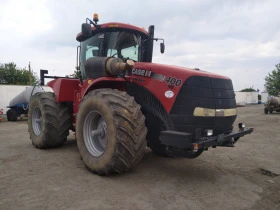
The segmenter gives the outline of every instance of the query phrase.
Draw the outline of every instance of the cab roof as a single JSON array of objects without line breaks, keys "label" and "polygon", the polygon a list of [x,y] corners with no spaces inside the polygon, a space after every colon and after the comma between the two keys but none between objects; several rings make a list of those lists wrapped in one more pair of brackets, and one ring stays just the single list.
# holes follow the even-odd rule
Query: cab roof
[{"label": "cab roof", "polygon": [[[92,29],[91,27],[92,31],[96,31],[96,33],[104,31],[112,31],[122,29],[127,29],[135,31],[137,31],[142,35],[150,36],[149,35],[149,34],[145,29],[141,28],[128,24],[121,23],[115,22],[109,22],[111,23],[106,23],[98,25],[100,27],[98,28],[94,27],[93,25]],[[85,38],[82,33],[81,31],[76,37],[76,40],[80,42],[84,40],[85,40]],[[106,30],[101,30],[104,29]]]}]

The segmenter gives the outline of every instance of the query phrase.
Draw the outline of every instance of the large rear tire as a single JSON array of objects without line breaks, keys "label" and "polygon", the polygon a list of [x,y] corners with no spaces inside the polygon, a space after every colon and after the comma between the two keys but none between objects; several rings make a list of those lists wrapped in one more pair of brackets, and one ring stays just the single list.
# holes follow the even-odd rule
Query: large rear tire
[{"label": "large rear tire", "polygon": [[59,147],[63,145],[67,139],[71,125],[71,116],[68,109],[66,105],[56,102],[54,93],[48,92],[41,92],[37,93],[33,96],[29,105],[28,120],[28,129],[32,143],[36,147],[42,149]]},{"label": "large rear tire", "polygon": [[138,163],[143,157],[146,146],[146,139],[147,129],[145,126],[145,118],[140,109],[140,105],[135,102],[134,98],[129,95],[125,92],[109,89],[99,89],[90,92],[86,95],[81,103],[77,117],[76,130],[77,145],[83,160],[87,168],[93,172],[100,175],[106,175],[126,172]]}]

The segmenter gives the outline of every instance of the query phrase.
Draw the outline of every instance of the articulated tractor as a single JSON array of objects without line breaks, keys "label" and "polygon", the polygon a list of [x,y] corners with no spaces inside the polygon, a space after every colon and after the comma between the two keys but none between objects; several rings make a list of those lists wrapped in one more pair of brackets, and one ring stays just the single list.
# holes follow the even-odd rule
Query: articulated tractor
[{"label": "articulated tractor", "polygon": [[41,71],[41,83],[44,84],[44,78],[55,78],[47,84],[53,89],[53,93],[49,92],[41,92],[34,95],[29,105],[28,127],[31,140],[34,146],[40,149],[44,149],[63,146],[71,129],[75,132],[79,152],[87,168],[96,174],[105,175],[124,172],[130,169],[140,161],[148,147],[157,155],[168,157],[175,157],[196,158],[209,148],[221,147],[233,147],[240,137],[253,132],[253,128],[245,128],[245,124],[239,122],[239,128],[234,132],[233,125],[237,115],[236,102],[232,82],[229,78],[197,69],[152,63],[153,47],[155,41],[160,41],[160,51],[164,54],[165,48],[164,39],[154,37],[154,26],[152,25],[146,30],[132,25],[114,22],[98,24],[98,17],[95,13],[93,20],[87,18],[85,23],[81,25],[81,32],[76,36],[76,40],[80,43],[77,49],[77,68],[80,75],[78,79],[46,76],[47,70]]}]

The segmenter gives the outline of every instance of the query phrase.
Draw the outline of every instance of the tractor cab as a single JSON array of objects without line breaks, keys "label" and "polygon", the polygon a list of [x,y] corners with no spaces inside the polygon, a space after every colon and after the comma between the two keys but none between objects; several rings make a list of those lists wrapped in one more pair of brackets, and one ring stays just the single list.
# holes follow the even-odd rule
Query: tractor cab
[{"label": "tractor cab", "polygon": [[[85,79],[89,77],[86,73],[86,63],[88,59],[96,57],[112,57],[120,59],[124,62],[128,60],[132,60],[135,62],[152,62],[153,44],[153,40],[163,40],[161,39],[154,39],[154,25],[150,26],[148,32],[146,30],[128,24],[118,23],[107,23],[99,25],[97,24],[98,20],[98,16],[95,13],[93,21],[86,19],[87,23],[82,24],[82,32],[77,35],[76,40],[80,42],[77,53],[77,66],[79,70],[80,68],[82,78]],[[161,43],[161,51],[163,54],[164,48],[164,43]]]}]

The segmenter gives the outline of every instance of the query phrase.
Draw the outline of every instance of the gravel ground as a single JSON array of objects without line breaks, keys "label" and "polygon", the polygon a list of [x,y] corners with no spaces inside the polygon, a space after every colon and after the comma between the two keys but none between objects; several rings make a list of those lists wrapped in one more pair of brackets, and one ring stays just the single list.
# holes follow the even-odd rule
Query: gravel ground
[{"label": "gravel ground", "polygon": [[0,122],[0,209],[280,209],[280,113],[263,115],[263,105],[246,106],[238,109],[238,117],[236,122],[245,122],[247,126],[256,128],[254,133],[241,138],[234,148],[222,148],[210,149],[196,159],[164,158],[155,156],[148,148],[143,159],[137,167],[125,174],[106,177],[101,177],[93,174],[86,169],[77,149],[75,138],[73,134],[69,136],[65,145],[61,148],[46,150],[35,149],[31,144],[27,130],[27,120],[22,120],[15,122]]}]

